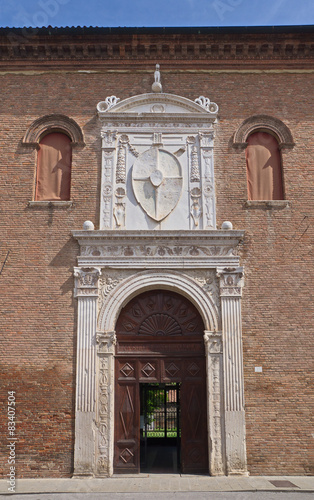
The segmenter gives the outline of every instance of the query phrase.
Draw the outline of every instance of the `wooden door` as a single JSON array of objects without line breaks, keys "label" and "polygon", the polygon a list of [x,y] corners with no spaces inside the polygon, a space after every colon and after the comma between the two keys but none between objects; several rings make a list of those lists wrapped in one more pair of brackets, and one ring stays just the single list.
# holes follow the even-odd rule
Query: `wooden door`
[{"label": "wooden door", "polygon": [[209,471],[208,454],[208,443],[206,391],[205,374],[205,359],[200,358],[196,358],[188,361],[186,368],[185,377],[181,385],[181,473],[205,473]]},{"label": "wooden door", "polygon": [[[121,473],[139,473],[140,461],[139,453],[140,445],[140,409],[139,386],[137,380],[127,380],[121,377],[119,371],[119,363],[116,363],[116,375],[115,414],[115,435],[114,466],[116,470]],[[123,364],[122,370],[128,375],[131,375],[133,362]]]},{"label": "wooden door", "polygon": [[140,472],[140,383],[170,383],[175,382],[181,384],[180,396],[181,406],[181,470],[185,473],[199,473],[208,472],[208,453],[205,357],[203,335],[204,327],[200,315],[194,306],[185,298],[173,292],[153,290],[140,295],[131,300],[121,312],[117,322],[116,331],[117,335],[115,385],[115,445],[114,468],[115,473]]}]

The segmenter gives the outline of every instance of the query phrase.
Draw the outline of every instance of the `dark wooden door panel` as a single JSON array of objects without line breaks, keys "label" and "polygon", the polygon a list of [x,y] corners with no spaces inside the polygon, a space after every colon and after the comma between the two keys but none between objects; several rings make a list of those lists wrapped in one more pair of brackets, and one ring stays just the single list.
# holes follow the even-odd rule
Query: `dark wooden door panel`
[{"label": "dark wooden door panel", "polygon": [[115,437],[115,446],[114,467],[119,472],[126,472],[135,473],[139,472],[139,441],[140,437],[139,420],[140,415],[139,404],[138,383],[123,382],[119,382],[116,387]]},{"label": "dark wooden door panel", "polygon": [[191,380],[187,379],[183,381],[181,389],[181,469],[182,473],[203,473],[208,472],[207,416],[206,393],[206,385],[204,380]]}]

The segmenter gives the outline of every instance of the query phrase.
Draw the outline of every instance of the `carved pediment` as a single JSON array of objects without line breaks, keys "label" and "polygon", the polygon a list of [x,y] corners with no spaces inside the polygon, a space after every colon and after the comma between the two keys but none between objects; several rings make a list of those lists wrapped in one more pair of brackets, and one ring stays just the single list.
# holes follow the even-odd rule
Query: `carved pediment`
[{"label": "carved pediment", "polygon": [[177,230],[212,229],[216,228],[214,176],[214,124],[218,111],[218,106],[202,95],[193,101],[185,97],[164,93],[159,79],[159,72],[156,68],[154,87],[159,92],[146,93],[121,100],[113,95],[98,103],[97,110],[101,124],[102,154],[100,229],[129,230]]},{"label": "carved pediment", "polygon": [[98,114],[100,118],[105,118],[108,113],[113,114],[120,114],[120,113],[133,115],[154,115],[158,114],[165,115],[187,114],[200,115],[204,115],[208,118],[216,118],[218,111],[218,107],[216,103],[211,102],[208,98],[201,96],[193,101],[184,97],[165,93],[160,94],[150,93],[130,97],[122,101],[114,96],[107,97],[104,101],[98,103],[97,108]]}]

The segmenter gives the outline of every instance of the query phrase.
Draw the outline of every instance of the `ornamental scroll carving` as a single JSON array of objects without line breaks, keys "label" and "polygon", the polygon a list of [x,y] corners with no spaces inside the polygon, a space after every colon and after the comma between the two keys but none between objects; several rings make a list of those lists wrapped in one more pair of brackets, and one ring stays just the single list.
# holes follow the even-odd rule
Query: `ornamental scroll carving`
[{"label": "ornamental scroll carving", "polygon": [[218,324],[220,324],[221,320],[220,300],[219,293],[219,287],[217,278],[214,271],[209,271],[205,269],[200,270],[194,270],[186,271],[185,273],[193,278],[211,298],[218,320]]}]

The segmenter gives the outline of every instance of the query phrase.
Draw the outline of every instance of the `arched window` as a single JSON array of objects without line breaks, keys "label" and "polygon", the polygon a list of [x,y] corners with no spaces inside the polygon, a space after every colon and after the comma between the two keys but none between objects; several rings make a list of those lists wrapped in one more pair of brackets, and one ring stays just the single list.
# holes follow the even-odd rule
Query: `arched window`
[{"label": "arched window", "polygon": [[58,132],[53,132],[44,136],[39,142],[37,165],[35,200],[39,201],[70,200],[71,173],[71,167],[72,153],[71,140],[66,134]]},{"label": "arched window", "polygon": [[277,139],[270,133],[263,131],[252,132],[247,139],[246,157],[248,196],[248,200],[283,200],[283,189],[282,176],[281,157]]}]

